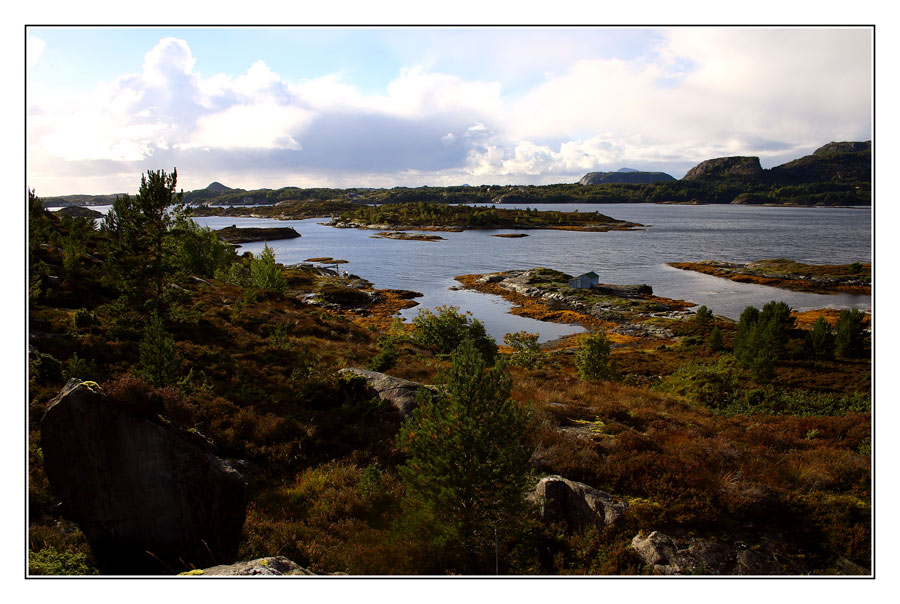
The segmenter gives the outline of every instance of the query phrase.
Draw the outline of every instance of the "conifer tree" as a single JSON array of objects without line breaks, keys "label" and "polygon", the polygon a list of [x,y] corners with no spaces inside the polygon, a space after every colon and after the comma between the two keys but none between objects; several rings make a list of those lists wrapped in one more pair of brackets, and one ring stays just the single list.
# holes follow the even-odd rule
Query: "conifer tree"
[{"label": "conifer tree", "polygon": [[865,339],[864,314],[857,309],[841,310],[836,328],[835,343],[835,353],[839,356],[845,358],[854,358],[862,356],[864,351]]},{"label": "conifer tree", "polygon": [[117,197],[100,227],[108,236],[106,250],[107,270],[121,292],[135,302],[150,298],[156,303],[156,310],[160,311],[163,288],[174,269],[166,248],[166,238],[173,219],[168,210],[180,207],[183,194],[175,192],[177,177],[175,169],[170,175],[161,170],[148,172],[141,177],[140,189],[136,196],[125,195]]},{"label": "conifer tree", "polygon": [[502,360],[491,370],[486,370],[484,361],[472,340],[466,340],[453,355],[444,387],[434,397],[420,392],[417,408],[402,425],[398,442],[408,458],[398,472],[406,487],[407,519],[416,535],[430,543],[443,563],[443,570],[467,573],[492,573],[499,570],[506,544],[512,542],[523,514],[530,450],[525,440],[531,412],[510,399],[511,382]]}]

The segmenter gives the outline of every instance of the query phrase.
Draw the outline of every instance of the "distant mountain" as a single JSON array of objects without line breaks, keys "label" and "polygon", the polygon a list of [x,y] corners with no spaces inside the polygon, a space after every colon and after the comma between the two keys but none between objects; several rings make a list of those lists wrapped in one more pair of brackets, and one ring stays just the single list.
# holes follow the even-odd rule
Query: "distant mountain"
[{"label": "distant mountain", "polygon": [[205,190],[213,192],[223,192],[232,191],[233,189],[222,184],[218,182],[213,182],[207,186]]},{"label": "distant mountain", "polygon": [[625,168],[615,172],[594,172],[586,174],[578,183],[582,185],[595,185],[613,183],[636,184],[649,184],[674,181],[676,179],[668,174],[661,172],[645,172]]},{"label": "distant mountain", "polygon": [[638,170],[625,167],[618,169],[617,172],[624,173],[628,173],[639,172],[639,170]]}]

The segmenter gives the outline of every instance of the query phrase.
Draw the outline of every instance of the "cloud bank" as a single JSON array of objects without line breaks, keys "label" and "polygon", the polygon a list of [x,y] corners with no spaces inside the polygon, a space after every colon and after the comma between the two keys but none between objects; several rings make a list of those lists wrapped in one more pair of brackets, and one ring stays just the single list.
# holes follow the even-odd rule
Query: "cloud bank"
[{"label": "cloud bank", "polygon": [[[187,41],[166,36],[147,52],[139,71],[99,84],[88,97],[29,98],[27,125],[28,184],[41,194],[130,192],[142,170],[177,167],[184,189],[200,188],[214,180],[245,188],[289,186],[369,186],[573,182],[587,171],[631,168],[666,171],[678,177],[701,160],[724,155],[760,155],[765,166],[783,163],[831,140],[858,140],[871,138],[872,45],[869,29],[802,29],[678,28],[664,33],[657,45],[633,60],[560,54],[538,83],[512,93],[505,88],[501,69],[493,79],[478,80],[436,71],[414,61],[377,92],[364,92],[342,73],[288,82],[255,57],[245,73],[205,75],[195,70],[196,60]],[[491,59],[520,74],[534,49]],[[29,64],[41,56],[43,43],[29,38]]]}]

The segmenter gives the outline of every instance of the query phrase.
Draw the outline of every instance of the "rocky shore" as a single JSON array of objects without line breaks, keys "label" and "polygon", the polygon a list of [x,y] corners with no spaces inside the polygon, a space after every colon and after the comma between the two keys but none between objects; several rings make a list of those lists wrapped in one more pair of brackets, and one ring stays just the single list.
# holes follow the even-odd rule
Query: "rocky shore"
[{"label": "rocky shore", "polygon": [[864,295],[871,295],[871,263],[857,263],[841,265],[818,265],[806,264],[784,259],[769,259],[742,264],[708,260],[697,262],[685,262],[667,263],[671,267],[699,272],[743,283],[752,283],[796,291],[824,294],[846,293]]},{"label": "rocky shore", "polygon": [[653,296],[651,287],[645,284],[625,285],[602,284],[592,289],[577,289],[568,287],[569,275],[546,267],[527,270],[517,270],[479,275],[464,275],[455,277],[465,288],[501,296],[515,304],[512,313],[540,320],[562,323],[577,323],[585,326],[605,329],[614,343],[621,344],[643,339],[670,339],[674,334],[664,326],[668,320],[678,320],[695,314],[688,310],[694,303]]}]

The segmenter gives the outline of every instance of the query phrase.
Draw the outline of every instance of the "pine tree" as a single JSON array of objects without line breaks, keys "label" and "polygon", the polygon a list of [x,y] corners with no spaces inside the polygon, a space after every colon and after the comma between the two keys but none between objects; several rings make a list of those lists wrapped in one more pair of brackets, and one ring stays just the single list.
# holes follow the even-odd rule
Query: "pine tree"
[{"label": "pine tree", "polygon": [[157,312],[161,310],[163,287],[175,270],[165,245],[172,219],[169,208],[180,208],[183,194],[175,192],[177,177],[175,169],[171,174],[161,171],[148,171],[142,178],[137,196],[124,195],[115,199],[101,226],[101,230],[108,235],[106,250],[107,271],[121,292],[133,301],[143,301],[149,298],[154,301]]},{"label": "pine tree", "polygon": [[839,357],[848,358],[854,358],[862,356],[864,352],[865,340],[864,314],[856,308],[849,310],[842,310],[839,316],[836,328],[835,343],[835,352]]},{"label": "pine tree", "polygon": [[804,353],[807,359],[822,360],[829,360],[834,357],[835,339],[830,326],[823,317],[819,317],[816,321],[811,329],[807,332],[804,343]]},{"label": "pine tree", "polygon": [[443,563],[443,570],[467,573],[496,572],[507,544],[513,542],[523,514],[530,450],[525,440],[531,412],[510,399],[511,383],[502,360],[489,372],[473,341],[466,340],[451,357],[451,367],[443,388],[434,397],[420,393],[419,404],[402,426],[397,442],[409,458],[398,472],[406,486],[407,520],[417,536],[429,543]]},{"label": "pine tree", "polygon": [[158,387],[173,384],[177,381],[180,361],[177,356],[173,339],[164,327],[162,318],[153,312],[145,327],[145,336],[139,345],[140,363],[136,373],[147,380],[151,384]]}]

